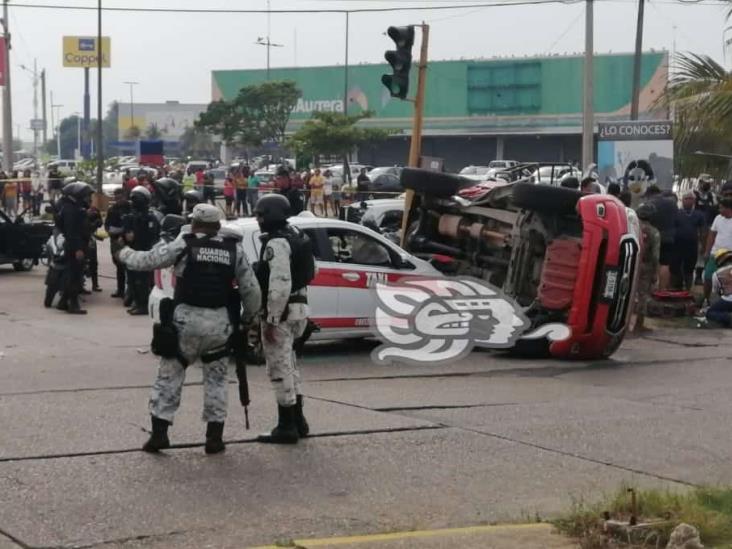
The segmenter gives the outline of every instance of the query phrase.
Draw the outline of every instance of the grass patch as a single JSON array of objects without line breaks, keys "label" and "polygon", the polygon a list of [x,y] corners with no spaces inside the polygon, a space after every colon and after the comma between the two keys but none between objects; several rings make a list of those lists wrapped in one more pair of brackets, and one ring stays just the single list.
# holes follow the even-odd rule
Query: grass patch
[{"label": "grass patch", "polygon": [[[636,490],[637,516],[639,522],[662,520],[667,521],[653,528],[654,535],[648,537],[648,545],[635,545],[635,547],[665,547],[671,532],[679,523],[686,523],[694,526],[699,530],[702,543],[707,547],[732,549],[732,488],[700,488],[681,492],[666,490]],[[610,547],[618,547],[618,540],[610,540],[603,530],[604,514],[608,513],[611,519],[626,521],[631,517],[631,498],[627,487],[622,487],[615,494],[611,494],[602,501],[590,504],[580,501],[574,502],[569,512],[551,522],[562,534],[578,540],[582,549],[602,549]]]}]

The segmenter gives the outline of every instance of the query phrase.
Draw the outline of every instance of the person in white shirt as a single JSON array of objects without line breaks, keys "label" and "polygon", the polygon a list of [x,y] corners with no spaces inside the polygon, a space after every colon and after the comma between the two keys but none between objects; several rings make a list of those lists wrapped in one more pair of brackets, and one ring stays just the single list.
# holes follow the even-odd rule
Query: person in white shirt
[{"label": "person in white shirt", "polygon": [[721,249],[728,249],[732,250],[732,198],[723,198],[720,202],[720,213],[716,217],[711,227],[707,238],[706,251],[705,256],[707,260],[704,273],[704,292],[705,298],[708,302],[712,291],[712,279],[713,275],[719,267],[714,258],[714,253]]}]

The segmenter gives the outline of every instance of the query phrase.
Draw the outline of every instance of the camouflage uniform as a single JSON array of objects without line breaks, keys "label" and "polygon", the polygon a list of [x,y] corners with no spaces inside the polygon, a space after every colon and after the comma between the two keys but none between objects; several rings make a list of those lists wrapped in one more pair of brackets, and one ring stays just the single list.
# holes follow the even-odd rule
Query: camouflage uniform
[{"label": "camouflage uniform", "polygon": [[642,252],[638,280],[638,288],[636,294],[636,312],[641,315],[645,315],[648,302],[650,299],[657,277],[659,266],[660,240],[660,233],[650,222],[643,220],[640,223],[642,235]]},{"label": "camouflage uniform", "polygon": [[[204,308],[180,303],[175,309],[174,324],[178,330],[181,355],[191,364],[208,352],[216,351],[224,346],[232,330],[226,308]],[[172,423],[174,415],[180,404],[181,392],[185,377],[185,368],[178,360],[161,358],[157,378],[154,383],[149,404],[151,415]],[[223,422],[226,417],[228,388],[227,381],[227,357],[203,365],[204,397],[203,422]],[[170,243],[161,242],[148,252],[134,251],[126,247],[119,253],[119,259],[133,270],[151,270],[173,266],[186,248],[183,235],[190,232],[190,227],[185,227],[177,239]],[[236,246],[236,267],[235,271],[244,308],[244,318],[248,323],[259,310],[261,295],[259,285],[239,242]],[[178,261],[175,270],[176,277],[183,277],[185,269],[185,261]],[[219,236],[226,234],[226,229],[221,229]]]},{"label": "camouflage uniform", "polygon": [[[262,260],[269,263],[270,273],[268,294],[266,298],[266,308],[267,312],[266,323],[275,326],[273,343],[269,343],[262,332],[262,342],[268,375],[275,391],[277,401],[280,406],[294,406],[297,395],[302,395],[300,372],[296,362],[296,356],[293,347],[294,341],[302,335],[307,325],[308,305],[304,303],[287,303],[292,295],[307,296],[307,287],[291,294],[292,284],[290,266],[291,247],[285,238],[273,238],[267,243]],[[286,309],[287,311],[286,321],[281,320]]]}]

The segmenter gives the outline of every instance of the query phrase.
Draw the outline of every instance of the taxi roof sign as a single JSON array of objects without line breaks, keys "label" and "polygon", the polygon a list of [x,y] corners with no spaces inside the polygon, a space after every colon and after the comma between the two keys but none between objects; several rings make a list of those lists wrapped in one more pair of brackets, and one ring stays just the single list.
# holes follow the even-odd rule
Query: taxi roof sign
[{"label": "taxi roof sign", "polygon": [[[97,37],[89,36],[64,36],[62,44],[63,46],[63,67],[89,68],[96,68],[98,65],[98,57]],[[108,69],[111,65],[111,45],[109,37],[102,37],[102,66]]]}]

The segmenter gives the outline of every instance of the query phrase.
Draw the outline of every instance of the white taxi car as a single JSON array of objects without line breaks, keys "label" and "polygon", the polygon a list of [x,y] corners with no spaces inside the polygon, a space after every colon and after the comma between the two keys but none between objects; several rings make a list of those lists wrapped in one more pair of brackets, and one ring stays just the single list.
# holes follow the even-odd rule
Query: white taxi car
[{"label": "white taxi car", "polygon": [[[375,232],[363,226],[339,220],[314,217],[309,211],[288,219],[289,223],[305,232],[311,238],[318,270],[316,276],[308,288],[308,299],[311,312],[310,319],[321,329],[310,337],[314,340],[323,340],[367,337],[372,334],[369,327],[375,313],[374,294],[371,290],[378,281],[396,282],[404,277],[442,277],[441,273],[425,261],[411,255],[392,242]],[[243,218],[223,224],[226,230],[234,230],[243,236],[243,247],[251,265],[258,260],[261,247],[259,226],[254,218]],[[175,282],[172,268],[155,271],[155,287],[151,293],[149,307],[151,316],[157,321],[159,299],[173,296]]]}]

